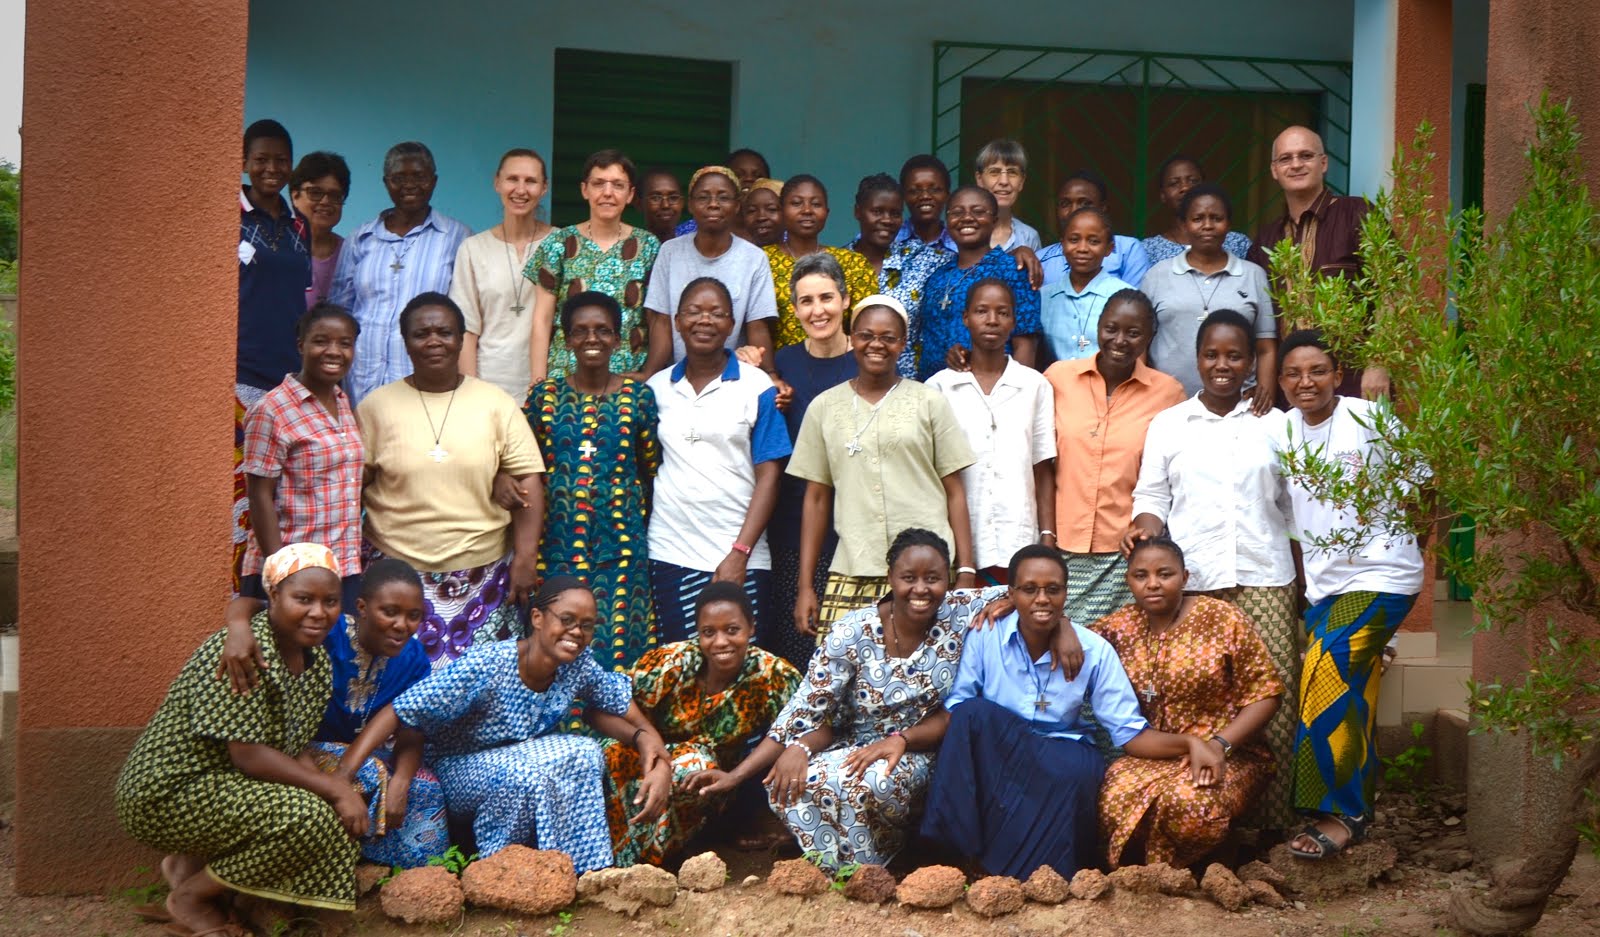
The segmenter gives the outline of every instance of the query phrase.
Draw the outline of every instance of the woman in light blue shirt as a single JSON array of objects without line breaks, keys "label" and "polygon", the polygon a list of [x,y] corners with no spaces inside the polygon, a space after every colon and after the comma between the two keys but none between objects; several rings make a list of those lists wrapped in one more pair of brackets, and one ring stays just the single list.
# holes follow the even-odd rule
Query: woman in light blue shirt
[{"label": "woman in light blue shirt", "polygon": [[1106,766],[1081,715],[1086,700],[1115,745],[1146,759],[1189,756],[1197,773],[1222,757],[1184,736],[1149,729],[1131,684],[1111,644],[1090,630],[1070,624],[1083,648],[1083,665],[1070,680],[1052,661],[1066,597],[1067,567],[1059,551],[1036,543],[1014,554],[1009,568],[1010,596],[1017,609],[989,629],[969,633],[952,692],[945,699],[950,721],[935,764],[921,832],[977,859],[986,871],[1024,879],[1046,863],[1068,879],[1080,868],[1096,866],[1099,790]]}]

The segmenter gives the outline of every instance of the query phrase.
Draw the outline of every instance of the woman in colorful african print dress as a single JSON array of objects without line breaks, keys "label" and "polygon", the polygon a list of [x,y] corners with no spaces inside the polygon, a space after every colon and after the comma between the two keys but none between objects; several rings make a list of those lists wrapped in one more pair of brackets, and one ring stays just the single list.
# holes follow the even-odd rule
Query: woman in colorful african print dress
[{"label": "woman in colorful african print dress", "polygon": [[593,153],[585,163],[580,190],[591,211],[587,222],[552,230],[523,271],[536,285],[530,346],[530,370],[533,383],[568,373],[575,365],[575,356],[555,329],[559,303],[586,290],[604,292],[616,299],[623,313],[619,347],[612,353],[611,368],[614,372],[642,378],[671,363],[667,360],[650,361],[644,302],[648,278],[661,244],[652,234],[623,223],[620,216],[633,198],[636,175],[634,164],[621,152],[608,149]]},{"label": "woman in colorful african print dress", "polygon": [[228,918],[226,903],[231,891],[320,908],[353,911],[357,839],[367,832],[368,808],[356,790],[298,759],[317,727],[331,695],[331,662],[320,644],[338,617],[341,585],[337,561],[325,546],[291,543],[267,559],[262,572],[270,607],[255,617],[251,627],[270,664],[255,692],[241,696],[217,676],[226,632],[215,633],[190,657],[129,756],[116,787],[116,809],[123,829],[137,842],[167,854],[160,865],[171,891],[164,908],[145,909],[153,917],[171,920],[179,933],[244,935]]},{"label": "woman in colorful african print dress", "polygon": [[1140,700],[1142,714],[1153,730],[1198,738],[1223,758],[1215,770],[1192,771],[1195,759],[1124,757],[1110,763],[1100,796],[1101,831],[1109,843],[1110,866],[1162,861],[1178,867],[1192,865],[1225,841],[1231,821],[1251,807],[1276,770],[1273,754],[1264,743],[1265,728],[1279,707],[1285,688],[1265,645],[1243,613],[1232,604],[1203,595],[1183,594],[1188,577],[1182,549],[1164,536],[1138,542],[1129,558],[1128,583],[1136,601],[1092,626],[1116,650]]},{"label": "woman in colorful african print dress", "polygon": [[605,763],[596,739],[559,732],[575,702],[583,703],[587,720],[600,732],[625,741],[640,754],[643,766],[638,821],[653,819],[664,808],[671,784],[670,762],[659,735],[632,700],[627,677],[601,669],[588,647],[599,619],[594,597],[582,581],[562,575],[545,580],[534,602],[529,638],[477,646],[450,666],[439,669],[390,704],[400,724],[423,731],[429,759],[442,783],[450,814],[471,822],[477,853],[487,857],[514,843],[566,852],[578,873],[612,865],[613,853],[606,818],[604,787]]},{"label": "woman in colorful african print dress", "polygon": [[639,758],[635,751],[613,740],[602,743],[610,775],[607,809],[618,867],[640,863],[663,864],[729,804],[729,796],[746,780],[756,778],[770,767],[771,759],[744,758],[745,742],[769,726],[801,680],[800,673],[779,657],[749,645],[755,633],[753,608],[739,583],[713,582],[701,592],[696,607],[696,638],[653,649],[632,668],[634,699],[663,736],[672,762],[674,792],[664,813],[653,822],[629,822],[639,805]]},{"label": "woman in colorful african print dress", "polygon": [[559,328],[577,363],[565,376],[550,378],[534,386],[523,409],[546,464],[546,517],[538,564],[540,576],[573,575],[585,579],[598,599],[602,622],[595,647],[596,659],[607,669],[625,671],[657,642],[653,620],[647,549],[647,490],[661,463],[657,437],[657,408],[653,391],[643,382],[612,373],[610,363],[620,337],[622,314],[617,301],[608,295],[590,290],[565,301]]},{"label": "woman in colorful african print dress", "polygon": [[1004,594],[1000,587],[978,592],[949,592],[950,557],[948,545],[935,533],[915,528],[899,532],[887,555],[891,596],[841,618],[823,639],[800,688],[795,692],[752,757],[769,757],[779,745],[783,748],[767,778],[769,801],[805,852],[830,871],[851,863],[884,864],[899,851],[914,826],[949,718],[941,703],[953,686],[968,624],[987,602]]},{"label": "woman in colorful african print dress", "polygon": [[778,309],[777,348],[801,343],[807,336],[797,316],[791,282],[796,260],[819,251],[825,252],[836,260],[844,272],[849,293],[861,299],[876,292],[877,277],[861,255],[849,249],[819,245],[819,238],[829,215],[826,189],[815,176],[799,175],[788,180],[782,187],[779,198],[786,238],[763,248],[768,258]]},{"label": "woman in colorful african print dress", "polygon": [[[413,639],[423,618],[423,591],[418,572],[399,560],[379,559],[366,570],[355,606],[332,627],[321,645],[332,661],[332,696],[307,752],[317,766],[356,788],[369,803],[369,834],[362,842],[362,857],[383,866],[409,868],[425,865],[448,848],[444,798],[437,778],[422,764],[423,742],[421,733],[402,731],[385,705],[430,673],[430,663],[421,642]],[[251,618],[264,607],[260,601],[240,597],[227,608],[227,636],[221,664],[236,693],[253,693],[264,660],[251,628]]]}]

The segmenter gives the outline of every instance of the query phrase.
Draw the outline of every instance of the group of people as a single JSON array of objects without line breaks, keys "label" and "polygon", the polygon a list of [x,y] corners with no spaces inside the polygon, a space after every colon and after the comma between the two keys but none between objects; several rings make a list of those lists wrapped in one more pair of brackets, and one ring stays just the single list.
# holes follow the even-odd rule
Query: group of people
[{"label": "group of people", "polygon": [[[1276,311],[1262,251],[1288,238],[1321,275],[1356,275],[1361,200],[1328,193],[1320,138],[1298,126],[1277,137],[1270,163],[1287,211],[1251,241],[1231,228],[1231,202],[1191,158],[1168,159],[1155,180],[1172,222],[1143,241],[1114,233],[1104,183],[1087,170],[1060,181],[1054,244],[1012,213],[1029,165],[1014,140],[986,144],[965,187],[928,154],[861,181],[854,201],[861,232],[842,248],[818,243],[829,212],[825,184],[806,174],[779,181],[750,149],[680,180],[602,150],[579,173],[588,219],[557,229],[538,219],[548,168],[533,150],[509,150],[493,177],[504,219],[476,236],[430,207],[437,168],[421,143],[391,148],[383,177],[394,205],[341,241],[334,233],[351,178],[342,158],[314,152],[296,164],[282,125],[264,120],[246,129],[241,203],[237,509],[238,592],[221,630],[195,652],[128,760],[116,796],[126,831],[162,852],[171,898],[144,911],[200,933],[228,933],[230,891],[349,909],[357,856],[398,867],[424,864],[454,841],[486,855],[514,842],[567,852],[578,869],[672,861],[719,816],[758,827],[743,795],[759,789],[790,838],[825,867],[889,862],[913,836],[928,837],[1004,875],[1151,861],[1192,864],[1221,848],[1234,824],[1288,830],[1297,856],[1325,858],[1364,838],[1374,799],[1373,729],[1381,652],[1421,591],[1423,558],[1416,540],[1353,512],[1302,471],[1308,453],[1356,482],[1385,459],[1386,376],[1372,368],[1351,381],[1320,335]],[[649,229],[621,220],[634,204]]]}]

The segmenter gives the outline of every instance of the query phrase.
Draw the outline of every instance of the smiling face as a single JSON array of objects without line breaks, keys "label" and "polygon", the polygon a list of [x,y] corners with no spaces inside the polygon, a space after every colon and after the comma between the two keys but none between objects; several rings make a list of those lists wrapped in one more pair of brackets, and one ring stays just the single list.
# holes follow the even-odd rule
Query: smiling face
[{"label": "smiling face", "polygon": [[1053,632],[1061,619],[1067,592],[1065,573],[1060,563],[1046,558],[1029,558],[1019,563],[1016,577],[1009,587],[1009,594],[1019,616],[1019,627],[1034,635],[1044,635]]},{"label": "smiling face", "polygon": [[244,157],[243,168],[248,177],[253,191],[260,197],[270,200],[278,197],[289,180],[292,167],[289,141],[267,137],[254,139]]},{"label": "smiling face", "polygon": [[745,237],[757,246],[765,246],[781,240],[783,215],[777,194],[765,188],[754,188],[745,195],[741,209]]},{"label": "smiling face", "polygon": [[1071,271],[1082,276],[1092,276],[1099,271],[1114,247],[1114,238],[1101,216],[1090,211],[1074,216],[1067,224],[1062,239],[1063,254]]},{"label": "smiling face", "polygon": [[437,175],[428,168],[427,162],[418,156],[407,156],[397,160],[393,172],[384,176],[384,183],[395,209],[412,213],[419,213],[428,210],[437,181]]},{"label": "smiling face", "polygon": [[826,195],[822,188],[811,182],[802,182],[791,187],[782,200],[782,215],[784,228],[792,238],[809,241],[817,238],[825,225],[829,213]]},{"label": "smiling face", "polygon": [[306,181],[294,190],[292,198],[295,209],[307,217],[314,231],[320,230],[324,231],[331,230],[342,221],[342,207],[346,194],[336,177],[330,174],[318,179]]},{"label": "smiling face", "polygon": [[825,342],[834,338],[842,328],[845,312],[848,307],[849,297],[829,275],[811,274],[794,282],[795,313],[808,338],[818,342]]},{"label": "smiling face", "polygon": [[716,601],[702,606],[696,618],[696,633],[698,644],[710,675],[725,683],[737,677],[744,665],[753,635],[753,628],[738,605],[732,602]]},{"label": "smiling face", "polygon": [[941,217],[950,194],[948,184],[938,171],[929,167],[912,169],[902,181],[904,200],[909,211],[912,223],[919,226],[931,224]]},{"label": "smiling face", "polygon": [[578,658],[593,640],[598,618],[597,606],[593,594],[586,589],[568,589],[558,595],[551,605],[543,609],[533,608],[530,618],[530,635],[526,649],[537,647],[561,664],[570,663]]},{"label": "smiling face", "polygon": [[1015,327],[1014,304],[1009,290],[997,283],[985,283],[975,286],[969,293],[963,320],[970,333],[974,349],[1002,353]]},{"label": "smiling face", "polygon": [[597,367],[608,367],[612,354],[619,348],[620,337],[607,310],[597,306],[586,306],[574,310],[566,330],[565,339],[567,347],[573,351],[579,364]]},{"label": "smiling face", "polygon": [[1071,214],[1080,208],[1091,207],[1104,211],[1106,207],[1097,188],[1085,179],[1070,179],[1058,189],[1057,206],[1057,214],[1058,230],[1064,230]]},{"label": "smiling face", "polygon": [[1002,210],[1010,210],[1014,205],[1023,188],[1025,180],[1025,171],[1019,166],[1009,163],[997,162],[975,172],[977,184],[993,194]]},{"label": "smiling face", "polygon": [[682,296],[675,320],[676,327],[685,344],[686,350],[691,353],[708,354],[725,348],[726,340],[733,332],[733,320],[731,306],[722,291],[709,284],[703,284],[688,291]]},{"label": "smiling face", "polygon": [[1164,547],[1151,547],[1137,551],[1129,561],[1126,581],[1137,605],[1149,615],[1164,617],[1174,614],[1182,601],[1182,592],[1188,580],[1188,573],[1176,554]]},{"label": "smiling face", "polygon": [[931,546],[915,545],[902,550],[889,570],[888,580],[895,604],[902,609],[911,624],[925,627],[931,624],[948,590],[950,570],[948,560]]},{"label": "smiling face", "polygon": [[1251,337],[1237,326],[1222,324],[1213,326],[1203,334],[1197,355],[1197,365],[1203,388],[1212,398],[1223,401],[1235,401],[1241,396],[1245,382],[1255,364]]},{"label": "smiling face", "polygon": [[633,186],[624,167],[620,164],[593,168],[580,184],[580,193],[589,206],[591,221],[614,222],[620,219],[622,212],[633,198],[634,192]]},{"label": "smiling face", "polygon": [[854,215],[860,226],[862,241],[882,250],[887,250],[899,232],[904,210],[904,202],[898,192],[886,191],[875,191],[868,199],[866,204],[855,206]]},{"label": "smiling face", "polygon": [[364,649],[375,657],[391,658],[399,654],[417,631],[423,616],[423,597],[421,588],[416,583],[397,581],[382,583],[371,595],[358,598],[356,603],[357,639]]},{"label": "smiling face", "polygon": [[495,176],[494,187],[507,217],[524,218],[534,214],[547,189],[547,182],[543,168],[538,160],[525,156],[512,156],[504,161]]},{"label": "smiling face", "polygon": [[870,306],[856,314],[851,335],[852,349],[858,364],[858,372],[875,377],[882,377],[894,372],[897,358],[903,350],[906,342],[906,323],[894,310],[883,306]]},{"label": "smiling face", "polygon": [[302,357],[302,373],[311,376],[330,386],[341,382],[347,375],[353,361],[356,336],[355,330],[351,323],[341,316],[331,316],[311,321],[303,338],[296,342]]},{"label": "smiling face", "polygon": [[1274,143],[1272,151],[1271,175],[1287,194],[1314,194],[1322,189],[1328,166],[1327,157],[1320,137],[1309,129],[1301,127],[1291,127],[1280,134]]},{"label": "smiling face", "polygon": [[684,205],[684,197],[676,177],[664,172],[655,172],[644,177],[638,195],[638,207],[644,216],[647,228],[653,231],[671,231],[678,223]]},{"label": "smiling face", "polygon": [[457,370],[462,338],[455,316],[450,310],[442,306],[424,306],[413,311],[403,338],[415,371],[433,375],[453,374]]},{"label": "smiling face", "polygon": [[1289,403],[1301,411],[1308,423],[1315,425],[1327,420],[1334,408],[1336,391],[1343,378],[1342,372],[1333,359],[1325,350],[1311,345],[1304,345],[1293,348],[1280,363],[1280,385]]},{"label": "smiling face", "polygon": [[706,172],[696,181],[690,196],[690,210],[698,229],[711,234],[721,234],[731,228],[735,214],[739,209],[739,193],[732,180],[719,172]]},{"label": "smiling face", "polygon": [[1198,165],[1189,160],[1177,160],[1167,166],[1159,182],[1159,196],[1162,203],[1175,214],[1182,198],[1190,189],[1204,181],[1203,176]]},{"label": "smiling face", "polygon": [[1135,302],[1121,300],[1108,302],[1103,309],[1098,324],[1098,358],[1103,365],[1119,369],[1132,369],[1146,353],[1153,337],[1151,317]]},{"label": "smiling face", "polygon": [[269,619],[278,640],[289,647],[305,649],[320,645],[340,613],[341,580],[331,569],[307,567],[282,580],[275,589],[269,590]]},{"label": "smiling face", "polygon": [[952,239],[960,248],[988,247],[997,220],[995,211],[989,200],[981,192],[970,189],[963,189],[951,197],[946,208],[946,223]]},{"label": "smiling face", "polygon": [[1210,195],[1200,195],[1192,200],[1183,219],[1186,234],[1191,245],[1210,251],[1221,251],[1223,242],[1230,229],[1228,210],[1220,198]]},{"label": "smiling face", "polygon": [[764,164],[760,157],[749,153],[741,153],[728,162],[728,168],[732,169],[739,179],[741,192],[747,192],[751,190],[755,182],[768,174],[768,168]]}]

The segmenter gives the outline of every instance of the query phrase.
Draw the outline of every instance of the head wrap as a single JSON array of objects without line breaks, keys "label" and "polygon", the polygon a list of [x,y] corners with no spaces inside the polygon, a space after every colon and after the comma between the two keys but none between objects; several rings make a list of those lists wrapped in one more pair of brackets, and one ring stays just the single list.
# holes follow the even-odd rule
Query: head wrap
[{"label": "head wrap", "polygon": [[717,165],[709,165],[700,168],[692,174],[686,191],[692,193],[697,182],[708,173],[720,173],[729,179],[734,186],[736,193],[740,188],[740,182],[736,173],[728,167]]},{"label": "head wrap", "polygon": [[863,309],[874,306],[883,306],[889,308],[901,317],[909,328],[909,315],[904,305],[895,297],[884,294],[873,294],[857,302],[851,309],[854,314],[859,315]]},{"label": "head wrap", "polygon": [[752,183],[751,190],[758,189],[766,189],[772,192],[773,194],[782,197],[783,182],[775,179],[762,177],[756,180]]},{"label": "head wrap", "polygon": [[267,589],[275,589],[281,582],[299,571],[310,568],[324,568],[339,576],[340,572],[337,560],[329,548],[321,544],[302,542],[285,545],[265,560],[261,573],[263,584]]}]

